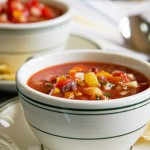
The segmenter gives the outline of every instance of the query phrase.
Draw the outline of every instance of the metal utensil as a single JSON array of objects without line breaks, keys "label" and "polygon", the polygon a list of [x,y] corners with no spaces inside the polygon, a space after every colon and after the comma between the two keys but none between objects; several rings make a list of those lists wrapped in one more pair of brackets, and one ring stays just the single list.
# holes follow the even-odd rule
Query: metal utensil
[{"label": "metal utensil", "polygon": [[136,16],[129,16],[122,18],[119,24],[119,28],[122,35],[125,40],[126,44],[130,45],[132,48],[141,52],[148,54],[150,54],[150,23],[142,18],[142,17],[138,15]]}]

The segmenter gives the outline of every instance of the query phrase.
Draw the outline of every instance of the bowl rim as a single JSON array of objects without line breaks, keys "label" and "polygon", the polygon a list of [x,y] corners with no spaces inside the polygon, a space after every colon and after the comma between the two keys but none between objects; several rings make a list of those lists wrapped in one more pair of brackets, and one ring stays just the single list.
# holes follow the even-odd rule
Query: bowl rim
[{"label": "bowl rim", "polygon": [[[83,50],[81,49],[79,50],[63,51],[63,52],[52,54],[45,56],[40,56],[32,59],[24,63],[18,70],[16,74],[16,84],[18,92],[18,93],[20,92],[24,94],[24,93],[25,91],[29,94],[25,94],[26,95],[27,95],[34,99],[35,96],[43,97],[44,101],[42,100],[43,103],[47,103],[48,104],[52,102],[48,101],[51,99],[53,104],[55,104],[56,101],[56,105],[58,104],[62,105],[66,104],[70,106],[71,104],[75,105],[72,107],[77,107],[78,105],[82,105],[81,107],[85,108],[85,106],[91,107],[89,106],[92,105],[96,107],[97,107],[97,104],[99,104],[103,107],[105,108],[110,107],[112,108],[112,103],[113,105],[113,107],[124,106],[127,104],[128,105],[132,105],[136,103],[138,104],[139,102],[144,101],[145,95],[149,95],[150,89],[150,87],[147,89],[139,93],[126,97],[117,99],[113,99],[108,101],[88,101],[74,100],[68,101],[68,99],[51,96],[37,91],[33,89],[26,84],[23,84],[21,81],[21,75],[23,71],[23,68],[31,63],[36,63],[34,62],[39,61],[45,58],[48,58],[49,56],[58,55],[69,53],[93,53],[110,54],[115,55],[119,57],[120,56],[126,58],[132,59],[137,61],[140,63],[144,64],[149,67],[150,67],[150,63],[149,63],[145,60],[140,60],[142,59],[135,58],[132,56],[131,55],[114,52],[104,51],[98,51],[97,49],[93,50],[92,51],[88,49],[86,51],[85,49]],[[141,98],[139,101],[135,101],[136,97]],[[22,87],[17,86],[21,83]],[[150,96],[146,99],[150,100]],[[133,69],[132,66],[131,68]],[[131,100],[133,99],[134,101]],[[39,101],[41,100],[36,100]]]},{"label": "bowl rim", "polygon": [[[69,22],[72,16],[73,12],[72,8],[66,3],[61,1],[46,1],[46,3],[53,3],[64,6],[65,8],[66,6],[66,12],[62,14],[62,15],[50,20],[47,20],[39,22],[27,23],[21,24],[17,23],[19,24],[11,23],[0,23],[0,31],[2,28],[2,30],[6,29],[13,30],[22,30],[22,29],[26,30],[30,29],[43,28],[48,26],[49,27],[54,27],[59,24],[66,24],[64,23]],[[45,1],[44,2],[45,4]]]}]

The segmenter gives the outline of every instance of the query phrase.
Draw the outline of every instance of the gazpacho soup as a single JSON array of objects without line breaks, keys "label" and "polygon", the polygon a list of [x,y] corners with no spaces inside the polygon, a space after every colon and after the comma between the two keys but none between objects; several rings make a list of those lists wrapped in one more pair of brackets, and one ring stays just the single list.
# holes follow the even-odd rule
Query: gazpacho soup
[{"label": "gazpacho soup", "polygon": [[23,23],[38,22],[55,18],[63,14],[63,11],[58,8],[48,4],[43,3],[38,0],[29,0],[25,1],[21,0],[8,0],[5,2],[0,2],[0,23]]},{"label": "gazpacho soup", "polygon": [[32,75],[27,82],[27,85],[36,90],[43,93],[53,96],[75,100],[107,100],[120,98],[133,95],[142,91],[150,87],[150,83],[148,78],[141,73],[130,68],[121,65],[106,63],[84,62],[76,62],[72,63],[67,63],[46,68]]}]

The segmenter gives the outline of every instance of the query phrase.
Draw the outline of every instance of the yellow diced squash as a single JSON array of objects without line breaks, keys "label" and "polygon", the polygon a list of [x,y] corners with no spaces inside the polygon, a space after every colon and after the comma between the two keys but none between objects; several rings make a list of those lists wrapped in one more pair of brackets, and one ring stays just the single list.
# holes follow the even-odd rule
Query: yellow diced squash
[{"label": "yellow diced squash", "polygon": [[62,81],[60,80],[65,80],[67,78],[63,75],[59,77],[57,77],[57,82]]},{"label": "yellow diced squash", "polygon": [[97,78],[95,74],[93,73],[95,72],[88,72],[84,74],[84,78],[85,82],[89,85],[87,86],[94,87],[98,87],[99,85],[99,83]]},{"label": "yellow diced squash", "polygon": [[59,88],[55,88],[53,91],[53,94],[57,94],[60,93],[60,89]]},{"label": "yellow diced squash", "polygon": [[106,73],[103,69],[102,71],[96,73],[97,78],[98,77],[101,76],[107,77],[105,78],[109,77],[112,77],[112,75],[107,72]]}]

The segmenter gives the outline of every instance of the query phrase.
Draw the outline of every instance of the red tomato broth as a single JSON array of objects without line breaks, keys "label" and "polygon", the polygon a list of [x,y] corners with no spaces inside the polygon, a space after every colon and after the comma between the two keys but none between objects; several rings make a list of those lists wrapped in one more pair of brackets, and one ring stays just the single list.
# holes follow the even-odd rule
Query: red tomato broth
[{"label": "red tomato broth", "polygon": [[84,62],[77,62],[73,63],[68,63],[54,66],[46,68],[32,75],[27,82],[27,85],[36,90],[40,92],[54,96],[59,97],[77,100],[104,100],[115,99],[133,95],[140,92],[145,90],[150,87],[150,82],[148,78],[141,73],[130,68],[123,66],[115,64],[102,63]]},{"label": "red tomato broth", "polygon": [[55,6],[53,6],[49,4],[43,3],[38,0],[29,0],[25,2],[20,0],[7,0],[6,2],[2,3],[0,3],[0,23],[27,23],[38,22],[53,19],[57,17],[62,15],[65,12],[59,8]]}]

